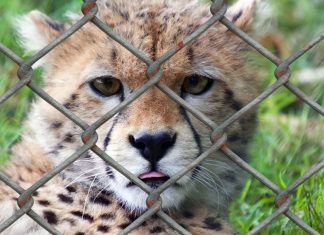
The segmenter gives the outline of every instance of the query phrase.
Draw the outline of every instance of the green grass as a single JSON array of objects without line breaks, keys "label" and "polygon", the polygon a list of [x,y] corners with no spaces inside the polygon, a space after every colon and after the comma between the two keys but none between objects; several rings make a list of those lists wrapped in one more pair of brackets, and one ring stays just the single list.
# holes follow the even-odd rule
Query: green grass
[{"label": "green grass", "polygon": [[[300,177],[313,165],[324,159],[324,148],[323,133],[324,119],[306,105],[302,104],[296,97],[284,88],[280,89],[262,103],[259,108],[259,127],[252,144],[250,153],[251,165],[283,189]],[[282,44],[290,54],[296,51],[313,38],[321,33],[324,23],[324,2],[320,0],[284,0],[280,1],[271,1],[273,9],[273,18],[277,20],[276,25],[268,30],[283,37]],[[274,204],[275,194],[255,179],[251,177],[244,188],[231,207],[230,217],[232,223],[240,234],[246,233],[276,210]],[[69,9],[77,9],[81,4],[81,0],[74,0],[67,3],[63,0],[49,1],[32,1],[13,0],[0,2],[0,13],[1,17],[0,26],[0,42],[22,56],[22,51],[14,37],[14,31],[11,22],[14,16],[25,13],[33,9],[37,8],[57,18],[62,19],[62,13]],[[291,210],[317,231],[324,232],[324,194],[323,171],[308,179],[302,186],[297,188],[291,196]],[[0,141],[0,163],[8,159],[8,149],[11,143],[18,139],[21,133],[22,121],[34,96],[27,88],[23,88],[1,106],[0,119],[1,130]],[[305,68],[312,68],[324,66],[324,42],[300,58],[291,67],[292,74],[291,81],[320,104],[324,105],[324,82],[307,85],[299,84],[295,80],[298,71]],[[17,82],[16,76],[17,66],[8,59],[0,54],[0,95]],[[292,234],[297,235],[305,233],[285,217],[281,216],[267,227],[261,234]],[[260,71],[260,79],[263,83],[263,89],[275,81],[273,75],[275,67],[268,62],[261,56],[254,53],[251,57]],[[39,79],[40,70],[34,78]]]}]

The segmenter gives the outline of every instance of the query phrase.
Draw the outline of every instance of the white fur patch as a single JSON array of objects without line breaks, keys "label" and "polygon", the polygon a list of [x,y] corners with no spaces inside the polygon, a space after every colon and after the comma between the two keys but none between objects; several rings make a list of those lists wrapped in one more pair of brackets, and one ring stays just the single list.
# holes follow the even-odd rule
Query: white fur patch
[{"label": "white fur patch", "polygon": [[39,50],[46,46],[48,43],[48,41],[44,35],[38,28],[33,18],[39,18],[43,17],[43,14],[38,11],[34,10],[35,11],[32,11],[28,14],[20,17],[15,20],[14,24],[17,29],[18,34],[20,38],[21,43],[25,49],[27,53],[34,52]]}]

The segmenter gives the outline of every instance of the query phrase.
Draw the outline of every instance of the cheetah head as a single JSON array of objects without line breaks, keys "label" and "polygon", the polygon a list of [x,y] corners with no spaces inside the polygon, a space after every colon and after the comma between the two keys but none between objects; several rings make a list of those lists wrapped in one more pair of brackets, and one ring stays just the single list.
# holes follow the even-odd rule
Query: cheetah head
[{"label": "cheetah head", "polygon": [[[135,100],[105,122],[96,131],[98,138],[96,145],[110,157],[148,185],[154,190],[192,162],[212,144],[210,140],[211,129],[160,90],[157,86],[153,86]],[[44,90],[56,100],[88,124],[92,124],[136,93],[149,79],[147,75],[148,65],[90,22],[60,44],[34,65],[44,68]],[[163,84],[218,125],[248,102],[255,96],[255,78],[248,73],[244,65],[244,43],[224,26],[217,22],[199,37],[164,63],[160,68],[161,76],[159,84]],[[212,16],[209,7],[195,1],[169,1],[147,0],[138,1],[118,0],[97,2],[99,10],[97,17],[110,27],[115,33],[154,60],[161,56],[197,29]],[[33,105],[27,123],[24,137],[39,144],[56,165],[80,149],[83,144],[81,140],[82,129],[40,98]],[[98,187],[104,191],[110,191],[128,208],[141,210],[145,209],[147,196],[145,192],[91,151],[87,151],[61,174],[75,182],[80,182],[90,187]],[[21,40],[27,51],[34,52],[41,49],[67,29],[82,16],[72,14],[70,23],[57,22],[37,11],[33,11],[18,21],[17,25]],[[163,208],[171,208],[179,206],[192,189],[197,189],[196,183],[204,182],[208,171],[220,178],[230,168],[235,179],[237,171],[219,154],[215,153],[211,158],[228,165],[216,165],[212,162],[208,162],[192,169],[183,177],[162,193]],[[229,146],[243,153],[253,130],[253,112],[228,128]],[[227,10],[226,17],[243,30],[247,30],[253,17],[255,0],[241,0]],[[234,186],[233,182],[225,185],[229,193]]]}]

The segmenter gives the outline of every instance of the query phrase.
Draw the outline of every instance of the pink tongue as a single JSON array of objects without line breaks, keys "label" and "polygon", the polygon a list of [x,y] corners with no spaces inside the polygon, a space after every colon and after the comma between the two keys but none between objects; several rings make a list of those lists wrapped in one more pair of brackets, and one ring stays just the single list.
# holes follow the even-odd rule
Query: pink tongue
[{"label": "pink tongue", "polygon": [[145,173],[144,173],[140,175],[139,176],[140,179],[153,178],[158,178],[166,176],[167,175],[165,175],[162,173],[154,171],[149,172]]}]

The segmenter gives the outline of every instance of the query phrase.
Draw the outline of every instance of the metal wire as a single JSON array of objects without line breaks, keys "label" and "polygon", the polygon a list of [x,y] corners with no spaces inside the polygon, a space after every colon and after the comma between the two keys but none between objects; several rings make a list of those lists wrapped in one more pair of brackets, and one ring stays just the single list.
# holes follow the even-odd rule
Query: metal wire
[{"label": "metal wire", "polygon": [[[161,193],[173,184],[189,171],[200,164],[203,160],[216,151],[221,151],[231,160],[277,194],[275,204],[278,208],[275,212],[254,228],[248,234],[256,234],[281,215],[285,215],[302,229],[310,234],[320,234],[289,210],[290,202],[290,194],[313,175],[319,172],[324,166],[324,160],[315,165],[301,177],[285,189],[281,189],[274,183],[243,160],[226,146],[226,128],[242,117],[247,112],[264,100],[279,88],[284,86],[321,115],[324,116],[324,108],[310,98],[289,82],[290,73],[289,66],[309,50],[323,40],[324,33],[301,49],[283,61],[238,28],[224,16],[227,8],[222,0],[216,0],[212,2],[211,9],[213,16],[186,38],[172,47],[163,55],[154,61],[143,52],[139,50],[113,31],[113,29],[96,17],[97,9],[96,0],[86,0],[81,8],[85,16],[28,60],[24,61],[12,51],[0,43],[0,51],[14,62],[19,65],[18,76],[20,80],[12,87],[0,96],[0,105],[26,85],[39,96],[84,130],[82,137],[84,144],[81,148],[27,189],[23,189],[0,171],[0,180],[19,193],[18,204],[20,208],[17,212],[0,225],[0,233],[26,213],[51,234],[61,234],[32,210],[33,202],[32,194],[39,188],[79,158],[86,151],[91,150],[148,194],[147,200],[148,210],[122,231],[119,234],[127,234],[139,226],[146,220],[155,214],[181,234],[191,234],[161,210]],[[190,164],[185,167],[154,191],[134,175],[115,161],[96,145],[97,139],[96,130],[108,120],[135,100],[152,86],[156,86],[170,98],[179,104],[212,130],[211,140],[215,143]],[[134,92],[118,106],[108,112],[90,126],[32,82],[33,70],[31,66],[52,50],[63,41],[89,22],[91,22],[142,61],[148,66],[147,73],[148,81]],[[249,45],[265,57],[276,66],[275,77],[278,79],[257,97],[222,123],[218,125],[185,101],[160,81],[163,72],[160,67],[180,50],[206,31],[216,22],[220,22]]]}]

